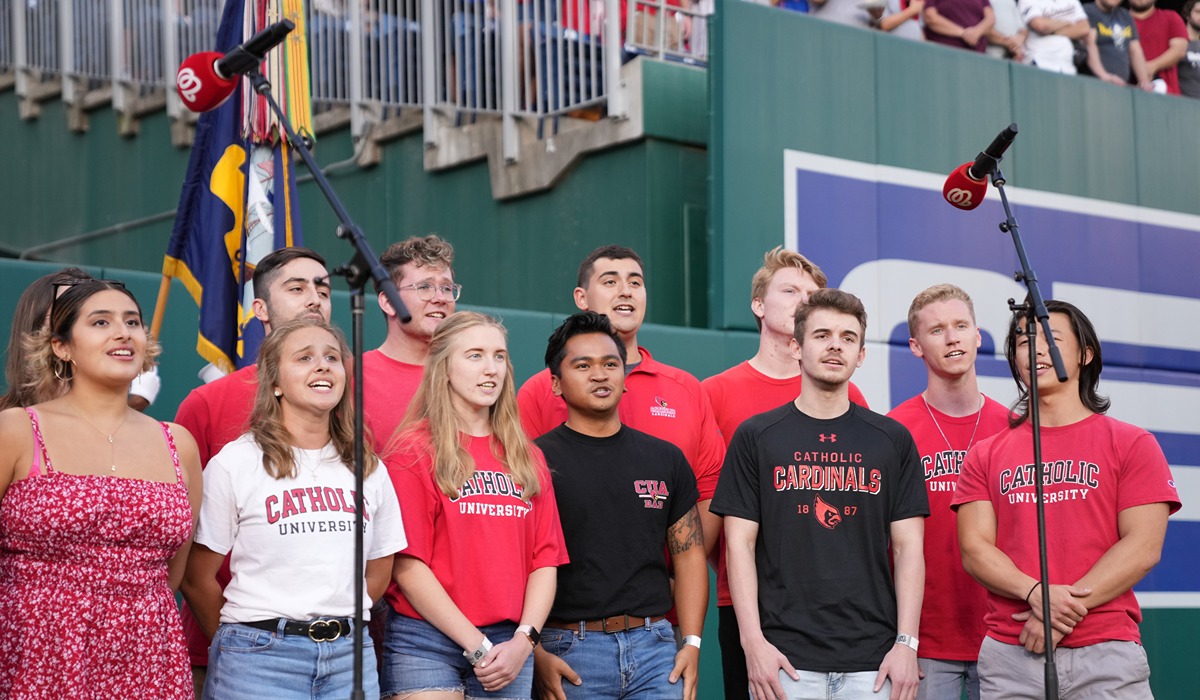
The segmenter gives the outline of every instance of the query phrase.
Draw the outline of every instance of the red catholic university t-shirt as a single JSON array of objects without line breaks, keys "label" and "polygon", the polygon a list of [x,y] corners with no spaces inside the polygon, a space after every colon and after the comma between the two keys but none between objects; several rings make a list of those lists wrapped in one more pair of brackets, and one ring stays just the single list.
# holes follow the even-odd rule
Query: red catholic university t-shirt
[{"label": "red catholic university t-shirt", "polygon": [[[536,569],[567,564],[568,558],[549,472],[539,448],[530,446],[538,465],[541,492],[527,500],[504,466],[492,454],[490,437],[464,437],[477,469],[454,498],[446,496],[436,484],[432,468],[431,451],[426,438],[403,443],[385,461],[400,503],[408,546],[399,554],[412,556],[427,564],[461,612],[476,626],[521,620],[528,575]],[[412,618],[422,619],[392,581],[385,596],[396,612]]]},{"label": "red catholic university t-shirt", "polygon": [[957,514],[951,507],[963,461],[970,447],[988,437],[1008,428],[1008,410],[996,401],[986,398],[981,411],[964,417],[951,417],[927,405],[923,397],[918,395],[900,404],[888,414],[909,429],[917,447],[930,506],[930,515],[925,521],[924,551],[926,567],[924,600],[921,613],[919,657],[955,661],[975,661],[986,630],[984,620],[987,608],[986,590],[963,569],[957,531]]},{"label": "red catholic university t-shirt", "polygon": [[[1051,583],[1066,584],[1077,582],[1119,538],[1117,514],[1124,509],[1154,503],[1167,503],[1174,513],[1181,505],[1165,456],[1154,437],[1149,432],[1098,413],[1071,425],[1042,428],[1042,453],[1050,472],[1044,482],[1046,526]],[[1040,579],[1035,484],[1030,425],[1027,421],[1017,428],[1005,430],[977,445],[965,459],[952,505],[956,506],[975,501],[990,501],[997,517],[996,545],[1024,573]],[[1093,609],[1061,642],[1062,647],[1081,647],[1107,641],[1141,641],[1138,625],[1143,616],[1132,589]],[[987,636],[1004,643],[1017,645],[1023,624],[1010,616],[1028,609],[1026,602],[988,593]]]}]

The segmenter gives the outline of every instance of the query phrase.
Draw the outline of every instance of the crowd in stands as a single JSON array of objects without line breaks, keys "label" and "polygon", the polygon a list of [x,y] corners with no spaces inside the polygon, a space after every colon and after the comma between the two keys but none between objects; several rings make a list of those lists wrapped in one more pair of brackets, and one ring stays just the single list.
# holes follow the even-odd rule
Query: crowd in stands
[{"label": "crowd in stands", "polygon": [[917,41],[927,41],[1027,64],[1059,73],[1089,75],[1110,83],[1134,87],[1150,92],[1200,98],[1200,11],[1195,0],[1188,0],[1179,12],[1157,7],[1156,0],[1129,0],[1127,9],[1120,0],[1096,0],[1084,4],[1077,0],[744,0],[813,15],[829,21],[887,32]]}]

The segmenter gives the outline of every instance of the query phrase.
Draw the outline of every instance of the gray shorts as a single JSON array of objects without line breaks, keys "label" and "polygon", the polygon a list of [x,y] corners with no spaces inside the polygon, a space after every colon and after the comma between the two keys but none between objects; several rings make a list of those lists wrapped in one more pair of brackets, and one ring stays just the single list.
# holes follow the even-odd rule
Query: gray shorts
[{"label": "gray shorts", "polygon": [[[1137,642],[1113,641],[1076,648],[1059,648],[1054,652],[1061,700],[1085,700],[1095,698],[1122,700],[1152,700],[1149,678],[1150,670],[1144,649]],[[981,646],[978,667],[982,700],[1012,700],[1017,699],[1040,700],[1044,699],[1044,655],[1030,653],[1019,645],[1006,644],[987,637]]]}]

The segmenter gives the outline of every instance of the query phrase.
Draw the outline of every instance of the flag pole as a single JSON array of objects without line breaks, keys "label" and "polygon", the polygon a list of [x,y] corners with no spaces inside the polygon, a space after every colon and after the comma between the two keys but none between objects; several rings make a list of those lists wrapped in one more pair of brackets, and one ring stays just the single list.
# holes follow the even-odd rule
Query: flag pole
[{"label": "flag pole", "polygon": [[169,296],[172,278],[164,273],[161,280],[154,313],[151,321],[150,335],[156,340],[158,340],[165,313],[165,310]]}]

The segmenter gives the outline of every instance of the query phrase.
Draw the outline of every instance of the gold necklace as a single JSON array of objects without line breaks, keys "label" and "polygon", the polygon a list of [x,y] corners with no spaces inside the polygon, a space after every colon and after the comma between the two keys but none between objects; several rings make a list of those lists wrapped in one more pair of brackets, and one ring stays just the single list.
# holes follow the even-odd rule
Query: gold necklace
[{"label": "gold necklace", "polygon": [[68,401],[66,402],[73,412],[96,430],[107,439],[110,446],[110,472],[116,472],[114,436],[123,426],[128,418],[130,411],[127,409],[118,426],[113,430],[111,434],[105,432],[89,419],[74,406],[72,402]]}]

